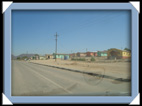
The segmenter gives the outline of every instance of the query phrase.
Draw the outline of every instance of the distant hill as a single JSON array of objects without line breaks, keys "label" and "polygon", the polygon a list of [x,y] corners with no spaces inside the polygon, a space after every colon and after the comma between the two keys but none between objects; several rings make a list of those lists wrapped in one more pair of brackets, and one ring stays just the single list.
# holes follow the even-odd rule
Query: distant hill
[{"label": "distant hill", "polygon": [[17,59],[17,56],[11,55],[11,59]]},{"label": "distant hill", "polygon": [[35,55],[36,54],[21,54],[17,56],[16,57],[16,58],[19,57],[21,58],[26,56],[27,57],[29,58]]}]

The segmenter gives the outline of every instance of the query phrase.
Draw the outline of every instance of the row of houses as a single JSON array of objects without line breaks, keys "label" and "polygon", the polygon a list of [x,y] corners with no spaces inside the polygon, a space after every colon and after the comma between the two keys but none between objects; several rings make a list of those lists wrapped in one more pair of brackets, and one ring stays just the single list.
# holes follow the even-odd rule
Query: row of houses
[{"label": "row of houses", "polygon": [[56,53],[51,54],[47,54],[44,56],[33,56],[32,59],[38,60],[38,59],[42,60],[51,59],[56,59],[54,58],[58,59],[67,60],[70,58],[77,57],[107,57],[107,59],[122,59],[131,58],[131,52],[126,50],[122,50],[114,48],[110,48],[112,49],[108,49],[106,52],[106,50],[104,51],[90,52],[80,52],[69,54],[60,54],[62,53],[54,54]]},{"label": "row of houses", "polygon": [[33,60],[42,60],[53,59],[53,55],[51,54],[47,54],[44,56],[36,55],[31,57],[30,59]]},{"label": "row of houses", "polygon": [[66,60],[70,58],[70,55],[68,54],[58,54],[52,53],[54,54],[46,54],[45,56],[35,55],[37,56],[33,56],[29,59],[34,60],[42,60],[53,59],[57,58],[55,59],[61,59]]},{"label": "row of houses", "polygon": [[70,55],[73,57],[77,56],[80,57],[93,57],[91,56],[98,57],[107,57],[107,59],[124,59],[131,58],[131,51],[126,50],[122,50],[114,48],[110,48],[112,49],[108,49],[107,51],[102,51],[92,52],[88,52],[84,53],[86,52],[82,53],[80,52],[72,54]]},{"label": "row of houses", "polygon": [[126,50],[122,50],[113,48],[114,49],[108,49],[107,54],[107,58],[110,59],[115,59],[113,58],[118,59],[126,59],[131,58],[131,51]]},{"label": "row of houses", "polygon": [[70,54],[71,57],[77,57],[75,56],[80,57],[93,57],[91,56],[96,57],[98,56],[99,57],[103,56],[107,56],[107,51],[99,51],[95,52],[81,52]]}]

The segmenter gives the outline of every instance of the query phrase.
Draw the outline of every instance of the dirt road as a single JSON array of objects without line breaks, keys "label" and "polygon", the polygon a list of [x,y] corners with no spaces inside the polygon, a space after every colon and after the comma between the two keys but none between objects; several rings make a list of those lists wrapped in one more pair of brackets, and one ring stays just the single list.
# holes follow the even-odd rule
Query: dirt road
[{"label": "dirt road", "polygon": [[77,95],[77,96],[81,95],[88,96],[92,95],[96,96],[101,95],[99,96],[114,95],[128,95],[126,96],[130,95],[131,87],[129,86],[131,86],[130,82],[122,82],[106,79],[95,77],[90,76],[79,73],[63,70],[49,67],[35,64],[23,61],[12,61],[12,96],[39,96],[66,95]]}]

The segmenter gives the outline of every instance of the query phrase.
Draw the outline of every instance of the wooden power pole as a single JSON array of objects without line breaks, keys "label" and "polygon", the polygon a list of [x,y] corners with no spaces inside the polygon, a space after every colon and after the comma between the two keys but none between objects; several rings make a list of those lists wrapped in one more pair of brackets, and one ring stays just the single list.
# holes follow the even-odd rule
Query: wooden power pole
[{"label": "wooden power pole", "polygon": [[56,62],[56,58],[57,50],[57,38],[58,36],[56,31],[55,39],[56,43],[55,52],[55,60]]}]

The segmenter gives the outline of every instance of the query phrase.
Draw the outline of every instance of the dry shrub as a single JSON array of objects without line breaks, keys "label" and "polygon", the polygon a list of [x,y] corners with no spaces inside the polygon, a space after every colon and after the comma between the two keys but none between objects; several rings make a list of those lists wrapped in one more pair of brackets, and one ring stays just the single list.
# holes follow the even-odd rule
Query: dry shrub
[{"label": "dry shrub", "polygon": [[77,65],[77,62],[74,62],[69,65]]}]

